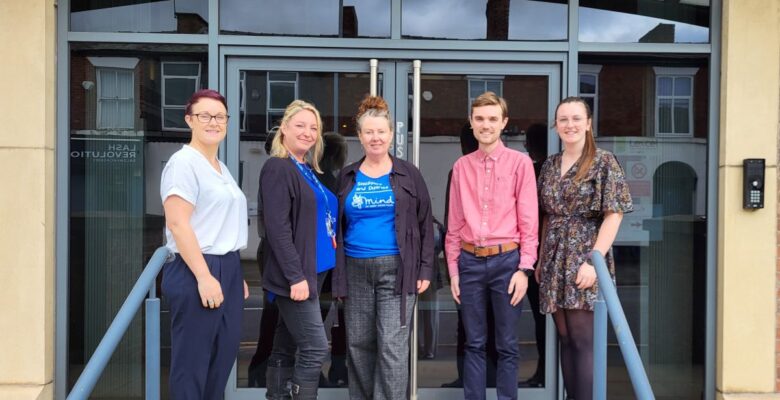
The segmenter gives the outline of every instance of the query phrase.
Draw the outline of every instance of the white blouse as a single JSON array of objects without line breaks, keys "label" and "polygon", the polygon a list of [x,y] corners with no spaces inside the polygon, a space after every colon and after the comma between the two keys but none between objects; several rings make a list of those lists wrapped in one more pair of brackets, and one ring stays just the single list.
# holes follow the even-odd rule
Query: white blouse
[{"label": "white blouse", "polygon": [[[238,186],[225,165],[219,160],[221,174],[213,168],[204,155],[188,145],[184,145],[182,149],[173,154],[165,166],[162,173],[160,193],[163,203],[169,196],[177,195],[194,206],[190,222],[203,254],[221,255],[247,247],[247,204],[246,197]],[[167,241],[166,246],[173,252],[178,252],[176,241],[167,226],[165,232]]]}]

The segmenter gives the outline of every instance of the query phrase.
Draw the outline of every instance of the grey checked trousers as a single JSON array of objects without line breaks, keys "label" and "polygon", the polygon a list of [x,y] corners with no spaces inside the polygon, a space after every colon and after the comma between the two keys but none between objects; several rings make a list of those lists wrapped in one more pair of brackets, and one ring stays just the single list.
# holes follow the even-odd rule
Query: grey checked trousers
[{"label": "grey checked trousers", "polygon": [[401,325],[401,295],[395,294],[395,286],[397,271],[401,266],[400,256],[385,256],[367,259],[346,258],[348,286],[348,296],[345,307],[345,317],[348,345],[349,394],[351,400],[371,399],[378,400],[399,400],[406,399],[409,380],[409,343],[411,320],[416,299],[414,294],[406,294],[406,321]]}]

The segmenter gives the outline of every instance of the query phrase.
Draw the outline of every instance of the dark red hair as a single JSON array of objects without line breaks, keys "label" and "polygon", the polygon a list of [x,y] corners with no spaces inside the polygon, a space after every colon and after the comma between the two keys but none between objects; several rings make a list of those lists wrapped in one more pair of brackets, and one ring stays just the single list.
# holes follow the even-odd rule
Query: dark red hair
[{"label": "dark red hair", "polygon": [[227,105],[225,97],[218,92],[212,89],[202,89],[197,91],[191,96],[186,105],[185,110],[185,115],[191,115],[192,106],[199,102],[201,99],[206,98],[212,99],[221,102],[224,106],[227,111]]}]

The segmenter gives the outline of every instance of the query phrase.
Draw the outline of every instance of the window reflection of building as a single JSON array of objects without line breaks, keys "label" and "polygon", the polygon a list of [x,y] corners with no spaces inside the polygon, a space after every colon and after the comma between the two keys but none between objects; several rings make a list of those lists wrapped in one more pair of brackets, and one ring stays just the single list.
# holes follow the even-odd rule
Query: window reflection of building
[{"label": "window reflection of building", "polygon": [[657,136],[669,136],[690,137],[693,132],[693,100],[694,86],[693,79],[696,73],[696,68],[660,68],[654,68],[656,75],[656,95],[655,132]]},{"label": "window reflection of building", "polygon": [[105,1],[101,0],[72,0],[70,4],[70,18],[71,30],[89,32],[143,32],[205,34],[208,29],[208,5],[206,1],[198,0],[164,0],[160,1],[138,0]]},{"label": "window reflection of building", "polygon": [[[592,118],[593,127],[598,127],[599,116],[598,93],[598,88],[599,74],[601,70],[601,65],[579,64],[579,96],[584,99],[591,109],[593,117]],[[594,133],[598,135],[597,129]]]},{"label": "window reflection of building", "polygon": [[[68,267],[70,291],[69,302],[69,360],[71,373],[79,372],[133,285],[144,262],[162,242],[163,220],[158,188],[162,167],[170,155],[189,139],[189,132],[184,128],[184,103],[205,79],[205,46],[73,43],[70,52],[69,209]],[[132,323],[92,395],[97,397],[136,398],[143,396],[143,358],[137,349],[143,346],[143,327],[139,319]],[[164,335],[162,351],[166,353],[168,337]]]},{"label": "window reflection of building", "polygon": [[162,125],[163,129],[182,130],[189,130],[184,120],[184,113],[186,104],[189,98],[196,90],[200,89],[201,64],[198,62],[172,62],[162,62],[161,71],[162,69]]}]

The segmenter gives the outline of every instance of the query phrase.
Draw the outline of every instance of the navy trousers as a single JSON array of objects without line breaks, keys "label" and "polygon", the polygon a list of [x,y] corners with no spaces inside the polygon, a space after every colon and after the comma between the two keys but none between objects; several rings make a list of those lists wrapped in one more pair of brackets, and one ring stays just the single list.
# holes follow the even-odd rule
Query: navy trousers
[{"label": "navy trousers", "polygon": [[219,308],[211,309],[202,306],[195,277],[180,255],[176,255],[175,259],[164,266],[162,285],[163,294],[169,302],[171,321],[171,361],[169,386],[171,398],[175,400],[201,400],[222,399],[230,372],[237,355],[239,347],[241,322],[244,301],[243,294],[243,275],[240,263],[239,253],[235,251],[224,255],[204,255],[211,274],[221,283],[224,301]]},{"label": "navy trousers", "polygon": [[458,263],[460,281],[461,305],[463,324],[466,336],[463,380],[465,398],[471,400],[486,399],[486,374],[487,312],[488,303],[492,305],[495,324],[495,345],[498,356],[496,371],[496,390],[498,400],[517,399],[517,387],[519,352],[517,334],[517,326],[521,313],[521,304],[513,307],[510,303],[511,295],[507,293],[512,275],[516,272],[519,262],[519,253],[515,251],[488,257],[478,257],[465,251],[461,251]]}]

